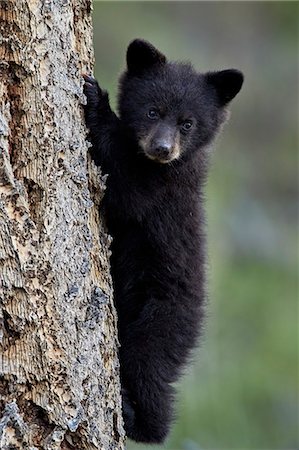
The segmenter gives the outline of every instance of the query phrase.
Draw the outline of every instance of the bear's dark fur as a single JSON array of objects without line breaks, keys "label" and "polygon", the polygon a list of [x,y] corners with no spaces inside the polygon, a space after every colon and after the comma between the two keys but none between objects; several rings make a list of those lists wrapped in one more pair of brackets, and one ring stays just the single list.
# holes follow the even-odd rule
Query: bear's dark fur
[{"label": "bear's dark fur", "polygon": [[173,415],[173,383],[177,380],[198,338],[204,314],[205,294],[205,245],[202,191],[207,175],[208,159],[208,147],[225,119],[226,105],[240,90],[243,80],[242,72],[231,70],[202,74],[196,73],[190,64],[167,62],[166,57],[150,44],[141,40],[135,40],[129,45],[127,53],[127,69],[121,77],[119,92],[119,119],[110,109],[107,93],[101,89],[93,78],[85,76],[85,93],[87,97],[86,118],[92,144],[92,157],[105,173],[109,174],[103,204],[109,232],[113,237],[111,263],[111,269],[114,286],[114,298],[118,314],[121,376],[125,427],[128,437],[136,441],[158,443],[163,441],[168,433]]}]

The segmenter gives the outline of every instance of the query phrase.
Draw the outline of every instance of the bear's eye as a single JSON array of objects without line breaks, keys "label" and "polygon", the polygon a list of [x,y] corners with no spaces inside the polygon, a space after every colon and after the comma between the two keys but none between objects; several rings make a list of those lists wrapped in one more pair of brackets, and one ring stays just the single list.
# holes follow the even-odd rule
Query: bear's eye
[{"label": "bear's eye", "polygon": [[191,120],[187,120],[181,125],[181,129],[184,131],[188,131],[192,128],[193,124],[193,122]]},{"label": "bear's eye", "polygon": [[152,108],[147,112],[147,117],[152,120],[155,120],[159,118],[159,114],[157,110],[158,109]]}]

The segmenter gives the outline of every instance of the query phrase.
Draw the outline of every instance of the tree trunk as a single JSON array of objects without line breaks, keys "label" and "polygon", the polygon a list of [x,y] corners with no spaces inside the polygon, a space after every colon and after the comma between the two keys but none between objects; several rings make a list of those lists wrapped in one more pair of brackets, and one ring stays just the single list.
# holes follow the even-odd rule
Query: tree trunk
[{"label": "tree trunk", "polygon": [[118,370],[115,310],[112,301],[112,287],[109,272],[109,238],[105,233],[98,210],[104,187],[103,178],[89,158],[83,114],[82,73],[90,71],[93,64],[91,10],[91,0],[0,0],[0,271],[1,328],[0,337],[0,396],[0,449],[104,449],[123,449],[124,432],[122,427]]}]

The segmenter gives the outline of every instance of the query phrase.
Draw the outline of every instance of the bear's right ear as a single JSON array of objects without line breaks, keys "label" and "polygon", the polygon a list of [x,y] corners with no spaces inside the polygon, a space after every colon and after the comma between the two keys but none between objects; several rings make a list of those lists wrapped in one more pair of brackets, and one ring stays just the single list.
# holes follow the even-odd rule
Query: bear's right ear
[{"label": "bear's right ear", "polygon": [[158,50],[154,46],[148,42],[140,39],[136,39],[129,44],[127,51],[127,63],[128,71],[132,73],[140,73],[145,70],[155,65],[163,65],[166,61],[166,57]]},{"label": "bear's right ear", "polygon": [[241,88],[244,80],[244,76],[239,70],[233,69],[229,69],[216,72],[210,72],[206,74],[207,82],[212,85],[216,90],[221,107],[228,103],[237,95]]}]

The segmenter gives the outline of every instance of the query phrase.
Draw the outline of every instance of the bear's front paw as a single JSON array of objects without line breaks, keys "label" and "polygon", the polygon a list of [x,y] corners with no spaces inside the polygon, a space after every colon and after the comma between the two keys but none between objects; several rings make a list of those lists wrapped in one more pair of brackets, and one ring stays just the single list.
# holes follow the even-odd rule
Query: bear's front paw
[{"label": "bear's front paw", "polygon": [[108,96],[107,92],[102,90],[97,81],[93,77],[83,73],[83,77],[85,81],[83,89],[84,94],[86,95],[87,101],[86,109],[95,109],[109,107],[109,103]]}]

